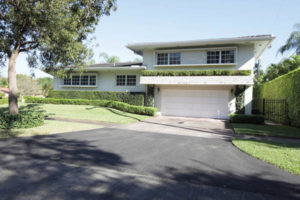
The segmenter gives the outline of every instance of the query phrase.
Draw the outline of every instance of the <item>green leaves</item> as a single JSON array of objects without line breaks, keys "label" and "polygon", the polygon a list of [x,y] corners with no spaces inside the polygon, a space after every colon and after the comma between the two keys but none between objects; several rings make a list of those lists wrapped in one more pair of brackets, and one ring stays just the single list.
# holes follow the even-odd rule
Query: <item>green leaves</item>
[{"label": "green leaves", "polygon": [[34,1],[22,0],[15,1],[9,0],[0,0],[0,64],[4,65],[6,60],[14,50],[16,45],[20,45],[20,52],[26,52],[29,56],[28,62],[31,67],[38,67],[42,66],[53,69],[57,69],[72,65],[80,66],[84,64],[90,56],[91,52],[85,42],[88,37],[94,30],[100,18],[104,15],[109,15],[111,11],[116,9],[116,0],[51,0],[32,0]]},{"label": "green leaves", "polygon": [[202,70],[184,71],[179,70],[167,71],[150,70],[146,70],[142,72],[142,76],[247,76],[251,75],[251,71],[249,70]]}]

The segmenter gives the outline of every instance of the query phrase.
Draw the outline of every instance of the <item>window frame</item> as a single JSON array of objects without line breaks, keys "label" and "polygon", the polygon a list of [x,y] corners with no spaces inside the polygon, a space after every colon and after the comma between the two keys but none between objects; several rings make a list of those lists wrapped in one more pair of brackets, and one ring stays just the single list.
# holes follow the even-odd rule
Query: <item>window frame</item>
[{"label": "window frame", "polygon": [[[206,53],[206,64],[212,65],[217,64],[221,64],[219,65],[226,64],[235,64],[236,62],[236,58],[237,52],[236,54],[237,50],[235,49],[210,49],[212,50],[207,50]],[[231,51],[235,52],[233,54],[234,58],[233,56],[233,62],[222,62],[222,52],[226,52],[227,51]],[[219,52],[218,58],[218,62],[214,63],[208,63],[208,52]]]},{"label": "window frame", "polygon": [[[174,51],[170,52],[156,52],[156,54],[155,61],[156,65],[181,65],[182,62],[181,61],[182,56],[181,55],[182,53],[178,51]],[[167,54],[167,63],[165,64],[159,64],[158,59],[158,55],[161,54]],[[179,63],[175,64],[170,64],[171,62],[170,63],[171,58],[170,54],[179,54]]]},{"label": "window frame", "polygon": [[[137,86],[137,75],[135,74],[117,74],[116,77],[116,83],[115,81],[117,87],[118,86],[127,86],[131,87],[134,86],[133,87]],[[132,84],[132,85],[128,85],[128,76],[135,76],[135,85]],[[121,76],[125,76],[125,80],[124,85],[119,85],[118,82],[118,77]]]},{"label": "window frame", "polygon": [[[63,78],[62,83],[62,87],[97,87],[97,74],[95,73],[85,73],[83,74],[72,74],[68,77]],[[88,83],[89,84],[85,85],[80,84],[82,83],[82,79],[80,79],[84,76],[88,76]],[[73,84],[74,80],[73,82],[73,76],[79,76],[79,81],[78,79],[79,84]],[[95,76],[95,84],[93,85],[90,84],[90,78],[91,76]],[[69,79],[70,83],[71,84],[64,84],[66,83],[66,79]]]}]

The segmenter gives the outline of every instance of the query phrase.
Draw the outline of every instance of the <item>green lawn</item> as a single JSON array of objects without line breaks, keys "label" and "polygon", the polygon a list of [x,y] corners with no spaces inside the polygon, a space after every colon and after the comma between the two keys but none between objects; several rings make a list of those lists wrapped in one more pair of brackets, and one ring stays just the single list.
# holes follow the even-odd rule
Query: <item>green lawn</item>
[{"label": "green lawn", "polygon": [[249,135],[268,136],[283,137],[300,138],[300,129],[295,127],[280,125],[265,125],[249,124],[237,123],[233,123],[231,124],[236,134],[243,135]]},{"label": "green lawn", "polygon": [[80,123],[66,122],[50,120],[45,120],[45,121],[44,125],[38,127],[25,129],[14,129],[8,130],[4,129],[0,129],[0,138],[15,137],[33,136],[38,135],[56,134],[57,133],[70,132],[74,131],[89,130],[93,129],[102,128],[101,126],[97,125],[86,124]]},{"label": "green lawn", "polygon": [[233,144],[243,151],[259,159],[263,160],[267,162],[275,165],[290,172],[295,174],[300,175],[300,144],[294,143],[285,143],[265,141],[252,140],[240,139],[233,139]]},{"label": "green lawn", "polygon": [[[76,119],[95,121],[109,122],[121,124],[125,124],[135,122],[149,118],[149,116],[134,114],[128,113],[110,108],[92,106],[90,105],[68,105],[48,104],[33,104],[46,111],[49,117]],[[23,103],[24,104],[20,104],[20,107],[28,105]]]}]

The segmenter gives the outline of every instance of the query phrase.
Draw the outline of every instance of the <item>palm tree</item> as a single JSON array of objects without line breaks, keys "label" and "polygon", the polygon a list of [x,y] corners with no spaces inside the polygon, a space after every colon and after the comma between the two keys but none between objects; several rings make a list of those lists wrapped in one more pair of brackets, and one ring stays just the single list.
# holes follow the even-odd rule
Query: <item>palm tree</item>
[{"label": "palm tree", "polygon": [[120,58],[116,56],[110,56],[106,53],[102,52],[103,53],[100,53],[99,57],[102,57],[104,59],[105,63],[116,63],[120,62]]},{"label": "palm tree", "polygon": [[300,23],[296,24],[295,23],[294,27],[296,30],[291,33],[290,36],[287,41],[286,44],[281,47],[280,46],[279,52],[282,54],[287,51],[289,51],[295,49],[296,54],[300,55]]}]

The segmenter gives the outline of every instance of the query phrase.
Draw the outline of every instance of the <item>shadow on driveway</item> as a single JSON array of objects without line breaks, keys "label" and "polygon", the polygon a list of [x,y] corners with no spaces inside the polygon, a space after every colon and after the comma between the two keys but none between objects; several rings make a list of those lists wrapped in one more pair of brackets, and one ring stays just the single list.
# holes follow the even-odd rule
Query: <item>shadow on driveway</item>
[{"label": "shadow on driveway", "polygon": [[[211,159],[214,165],[203,161],[202,156],[192,153],[198,151],[196,147],[216,140],[162,134],[162,135],[144,132],[136,132],[112,128],[47,136],[43,136],[0,140],[0,199],[68,199],[72,200],[77,199],[167,199],[173,200],[190,199],[277,199],[300,198],[300,183],[293,175],[290,182],[271,177],[279,171],[267,173],[240,173],[229,169],[225,161]],[[182,152],[185,146],[178,147],[179,140],[188,146],[187,152]],[[250,160],[249,164],[260,163],[247,156],[244,161]],[[158,167],[154,170],[148,169],[149,164]],[[217,144],[227,145],[226,141],[219,140]],[[179,160],[175,155],[187,155]],[[148,152],[148,147],[154,149]],[[183,164],[188,161],[193,164]],[[175,165],[176,161],[182,164]],[[158,160],[164,161],[159,164]]]}]

